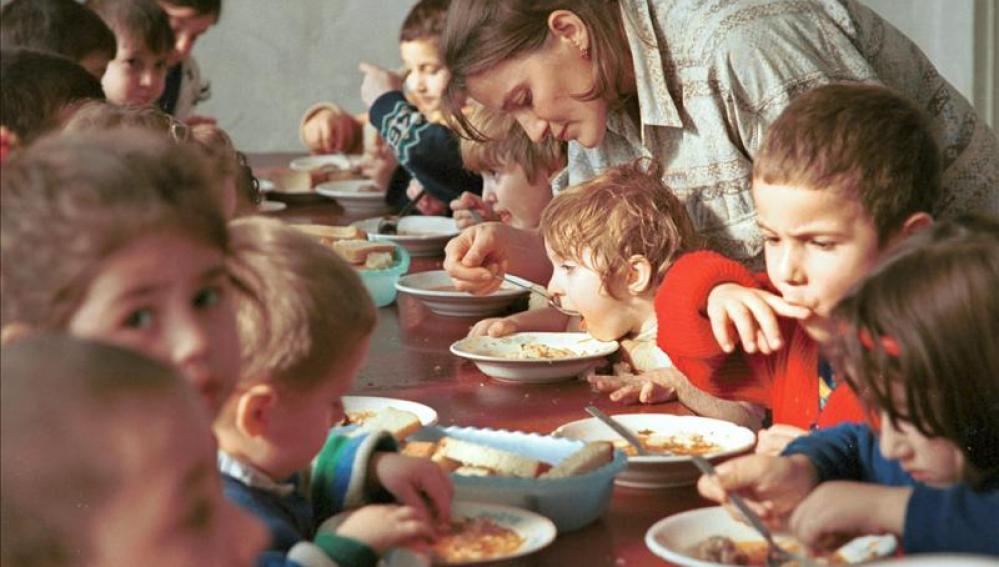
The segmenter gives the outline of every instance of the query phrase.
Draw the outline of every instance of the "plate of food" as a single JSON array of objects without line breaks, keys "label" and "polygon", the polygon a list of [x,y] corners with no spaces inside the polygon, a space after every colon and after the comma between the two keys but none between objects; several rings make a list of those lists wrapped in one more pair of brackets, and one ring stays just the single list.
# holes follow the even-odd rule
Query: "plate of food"
[{"label": "plate of food", "polygon": [[528,555],[548,546],[555,539],[557,532],[553,522],[541,515],[524,509],[489,503],[454,501],[452,505],[452,516],[449,533],[437,539],[431,546],[434,564],[443,565],[468,565],[505,560]]},{"label": "plate of food", "polygon": [[435,425],[438,420],[438,413],[432,408],[423,404],[407,400],[383,397],[347,395],[342,397],[345,416],[341,426],[357,426],[357,430],[366,431],[375,429],[388,430],[397,440],[402,440],[424,427]]},{"label": "plate of food", "polygon": [[268,179],[262,178],[258,179],[262,191],[266,193],[268,199],[280,201],[291,204],[305,204],[325,201],[326,197],[318,194],[314,191],[311,178],[307,172],[287,170],[269,172]]},{"label": "plate of food", "polygon": [[368,238],[373,241],[389,241],[394,242],[406,248],[412,256],[435,256],[442,255],[447,242],[459,233],[457,226],[453,218],[438,216],[429,216],[411,215],[398,219],[397,234],[378,234],[378,226],[383,217],[369,218],[353,224],[368,233]]},{"label": "plate of food", "polygon": [[304,156],[293,159],[289,162],[289,168],[294,171],[310,173],[317,172],[331,173],[336,172],[350,172],[354,170],[359,160],[359,156],[352,156],[338,153],[336,154],[321,154]]},{"label": "plate of food", "polygon": [[755,442],[755,434],[749,429],[725,421],[695,416],[681,416],[666,414],[614,414],[614,419],[633,432],[652,455],[640,456],[615,432],[596,418],[583,419],[564,424],[555,430],[555,435],[586,441],[609,440],[628,455],[628,468],[615,479],[619,485],[635,488],[653,489],[693,484],[701,474],[690,458],[690,454],[698,454],[712,461],[751,450]]},{"label": "plate of food", "polygon": [[[751,527],[736,520],[721,506],[688,511],[673,515],[658,521],[646,532],[645,539],[646,545],[655,555],[678,565],[689,567],[723,567],[727,565],[740,565],[763,566],[766,553],[766,544],[762,537]],[[805,550],[804,546],[791,536],[775,534],[778,543],[790,551],[809,554],[819,562],[830,564],[856,564],[863,563],[892,554],[897,546],[897,539],[892,535],[864,536],[853,539],[832,553],[816,553]]]},{"label": "plate of food", "polygon": [[573,378],[599,364],[603,358],[615,352],[619,346],[616,341],[600,341],[586,333],[524,332],[501,337],[467,337],[452,344],[450,350],[452,354],[472,361],[484,374],[503,381],[534,383],[556,382]]},{"label": "plate of food", "polygon": [[287,208],[287,204],[280,201],[264,200],[257,204],[257,210],[262,213],[268,213],[281,211]]},{"label": "plate of food", "polygon": [[497,290],[487,295],[474,295],[456,289],[452,280],[446,271],[438,270],[409,274],[403,277],[395,284],[398,291],[407,293],[416,297],[433,312],[442,316],[463,317],[476,317],[481,318],[501,313],[513,302],[528,295],[529,291],[506,282]]},{"label": "plate of food", "polygon": [[370,179],[363,178],[359,179],[347,179],[328,181],[318,184],[314,190],[319,194],[336,200],[344,210],[346,214],[355,218],[363,216],[378,215],[388,212],[391,208],[385,201],[385,193]]}]

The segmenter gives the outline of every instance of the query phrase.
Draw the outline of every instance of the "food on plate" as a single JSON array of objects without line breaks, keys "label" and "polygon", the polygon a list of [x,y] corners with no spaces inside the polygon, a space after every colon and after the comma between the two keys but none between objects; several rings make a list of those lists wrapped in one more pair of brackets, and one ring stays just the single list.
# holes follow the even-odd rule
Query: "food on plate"
[{"label": "food on plate", "polygon": [[600,441],[589,443],[567,457],[555,466],[527,456],[477,443],[447,437],[435,442],[410,442],[401,451],[406,455],[431,459],[447,471],[464,476],[508,476],[526,478],[560,478],[584,474],[610,463],[613,459],[613,447],[610,442]]},{"label": "food on plate", "polygon": [[367,236],[365,232],[356,226],[332,226],[309,224],[293,224],[292,226],[317,238],[321,243],[331,246],[337,241],[346,240],[366,240]]},{"label": "food on plate", "polygon": [[542,343],[524,343],[519,345],[520,351],[509,353],[504,353],[502,358],[521,359],[549,359],[566,358],[576,356],[575,352],[569,349],[541,344]]},{"label": "food on plate", "polygon": [[[660,435],[650,429],[642,429],[637,432],[637,436],[643,447],[650,453],[655,454],[680,456],[701,455],[722,451],[722,447],[705,439],[703,435],[694,433],[686,434]],[[630,456],[636,456],[638,451],[625,440],[614,440],[614,445]]]},{"label": "food on plate", "polygon": [[345,259],[356,267],[364,265],[370,253],[393,253],[395,249],[394,245],[390,243],[380,242],[372,242],[364,240],[341,240],[333,243],[333,249]]},{"label": "food on plate", "polygon": [[368,432],[380,430],[388,431],[399,442],[422,428],[422,424],[418,416],[411,412],[390,407],[375,411],[371,410],[354,412],[347,412],[344,421],[344,425],[358,424],[359,426],[356,432]]},{"label": "food on plate", "polygon": [[[767,552],[767,543],[761,540],[743,541],[736,541],[726,536],[712,536],[694,545],[689,554],[696,559],[729,565],[763,566],[766,560]],[[809,557],[816,563],[822,565],[839,565],[848,563],[839,554],[833,553],[827,555]],[[799,542],[790,538],[777,538],[777,543],[783,548],[794,553],[802,553],[803,545]],[[786,567],[794,566],[796,562],[787,562]]]},{"label": "food on plate", "polygon": [[572,454],[557,465],[541,475],[541,478],[560,478],[579,475],[595,470],[612,461],[614,448],[611,443],[603,441],[589,442],[581,449]]},{"label": "food on plate", "polygon": [[449,533],[442,536],[431,546],[435,562],[444,564],[494,559],[507,556],[517,551],[524,543],[524,538],[513,530],[498,524],[489,518],[481,517],[477,518],[467,518],[451,521]]}]

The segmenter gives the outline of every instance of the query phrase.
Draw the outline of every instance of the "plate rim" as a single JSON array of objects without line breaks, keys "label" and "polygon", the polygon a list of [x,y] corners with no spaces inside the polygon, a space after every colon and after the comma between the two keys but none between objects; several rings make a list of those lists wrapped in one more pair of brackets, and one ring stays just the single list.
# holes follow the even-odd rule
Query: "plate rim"
[{"label": "plate rim", "polygon": [[[359,201],[363,202],[372,201],[384,201],[386,195],[385,191],[361,191],[337,190],[323,185],[343,182],[341,181],[329,181],[318,184],[313,188],[314,192],[329,198],[340,199],[347,201]],[[370,180],[358,180],[361,181],[368,181],[373,184],[374,182]]]},{"label": "plate rim", "polygon": [[[346,399],[357,400],[381,400],[385,401],[387,406],[393,403],[397,403],[402,402],[403,406],[413,407],[413,405],[420,406],[428,410],[428,414],[433,416],[428,422],[424,422],[422,418],[420,419],[422,427],[430,427],[439,424],[439,414],[435,409],[428,405],[423,403],[405,399],[380,396],[372,396],[361,394],[348,394],[341,397],[341,402],[346,412]],[[421,417],[417,412],[409,410],[405,407],[397,407],[397,409],[408,411],[415,414],[419,418]]]},{"label": "plate rim", "polygon": [[619,341],[599,341],[587,333],[577,332],[519,332],[500,338],[506,338],[521,335],[576,335],[585,336],[598,343],[603,343],[607,345],[605,348],[610,350],[571,357],[565,357],[549,359],[524,359],[508,358],[477,354],[463,350],[459,350],[460,343],[481,337],[463,337],[450,345],[449,351],[456,356],[476,362],[482,362],[508,364],[515,366],[542,363],[550,365],[591,360],[608,356],[620,349]]},{"label": "plate rim", "polygon": [[[472,500],[454,500],[452,504],[452,518],[456,508],[461,507],[470,507],[481,510],[491,510],[496,512],[516,515],[528,518],[542,526],[541,541],[533,546],[529,546],[525,549],[519,549],[511,554],[485,559],[457,562],[441,563],[441,565],[455,566],[460,565],[472,565],[504,561],[529,555],[539,551],[551,545],[558,535],[557,528],[552,520],[539,513],[519,507]],[[518,531],[518,535],[524,537],[523,533]],[[505,526],[511,529],[517,530],[509,526]]]},{"label": "plate rim", "polygon": [[[460,230],[456,228],[453,232],[446,232],[427,234],[409,235],[397,235],[380,234],[364,227],[368,224],[376,225],[380,221],[385,217],[383,216],[362,219],[352,222],[352,225],[364,230],[368,233],[368,239],[374,241],[389,241],[401,243],[422,244],[435,244],[438,240],[443,241],[449,240],[460,234]],[[433,215],[427,218],[434,217],[454,220],[449,217]]]},{"label": "plate rim", "polygon": [[442,274],[447,274],[447,270],[431,270],[427,271],[405,274],[395,284],[397,290],[408,293],[419,298],[446,299],[456,299],[461,302],[467,301],[471,303],[476,303],[469,298],[494,299],[509,299],[529,294],[529,291],[506,283],[509,287],[501,287],[488,295],[478,296],[465,292],[455,292],[431,290],[404,285],[404,280],[424,276]]},{"label": "plate rim", "polygon": [[[305,161],[310,160],[328,161],[332,165],[336,165],[342,170],[349,169],[351,166],[350,154],[342,153],[327,153],[325,154],[310,154],[296,157],[289,160],[288,168],[294,171],[301,172],[310,172],[324,165],[322,164],[309,168],[300,165]],[[332,163],[340,160],[341,163]]]}]

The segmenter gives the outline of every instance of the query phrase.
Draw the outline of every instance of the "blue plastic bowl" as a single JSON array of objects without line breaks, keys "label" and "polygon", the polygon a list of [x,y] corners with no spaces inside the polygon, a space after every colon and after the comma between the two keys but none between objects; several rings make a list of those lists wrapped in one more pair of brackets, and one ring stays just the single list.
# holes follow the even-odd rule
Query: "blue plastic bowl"
[{"label": "blue plastic bowl", "polygon": [[408,271],[410,264],[410,256],[406,249],[394,243],[395,248],[394,255],[396,263],[387,268],[379,270],[359,270],[358,273],[377,307],[383,307],[392,304],[397,295],[396,284],[400,277]]},{"label": "blue plastic bowl", "polygon": [[[455,499],[497,503],[528,509],[539,513],[551,519],[561,533],[577,530],[600,518],[607,509],[613,489],[614,477],[627,467],[627,457],[619,450],[615,450],[613,461],[598,469],[582,475],[553,479],[451,475],[455,490]],[[412,436],[409,440],[434,441],[446,436],[513,452],[555,465],[583,446],[585,442],[530,433],[492,429],[449,427],[427,427]]]}]

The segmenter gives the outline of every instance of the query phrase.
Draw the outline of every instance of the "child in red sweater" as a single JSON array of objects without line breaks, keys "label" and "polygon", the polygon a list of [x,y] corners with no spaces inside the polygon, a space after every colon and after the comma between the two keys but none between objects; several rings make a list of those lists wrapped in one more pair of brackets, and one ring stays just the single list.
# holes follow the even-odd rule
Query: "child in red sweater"
[{"label": "child in red sweater", "polygon": [[[659,325],[658,343],[693,384],[717,397],[761,404],[771,409],[774,427],[760,432],[757,452],[776,453],[805,430],[850,421],[862,421],[867,417],[857,396],[831,372],[820,354],[820,346],[830,335],[829,312],[853,284],[863,277],[886,250],[932,221],[930,214],[939,195],[941,166],[938,151],[925,116],[911,102],[880,86],[843,84],[820,87],[796,98],[771,126],[753,164],[753,194],[765,246],[766,274],[754,275],[738,263],[711,252],[695,252],[680,258],[668,271],[655,299]],[[735,355],[737,342],[741,342],[742,352]]]}]

